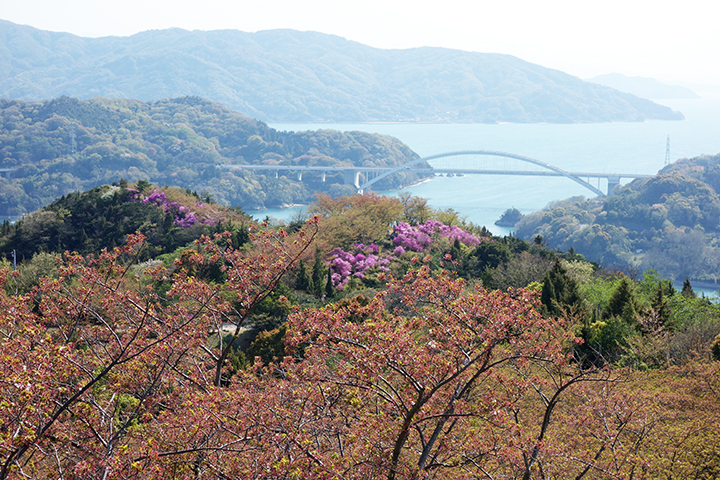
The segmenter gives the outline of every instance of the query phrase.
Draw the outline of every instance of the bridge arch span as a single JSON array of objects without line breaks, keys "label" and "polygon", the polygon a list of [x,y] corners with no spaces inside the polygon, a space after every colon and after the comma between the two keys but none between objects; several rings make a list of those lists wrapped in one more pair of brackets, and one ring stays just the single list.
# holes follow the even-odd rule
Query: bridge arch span
[{"label": "bridge arch span", "polygon": [[606,196],[603,192],[578,176],[545,162],[521,155],[506,152],[483,150],[464,150],[437,154],[411,161],[387,171],[360,185],[358,189],[360,193],[373,184],[391,174],[405,170],[415,165],[428,161],[446,157],[469,155],[480,155],[504,157],[518,160],[538,166],[553,171],[574,181],[599,196]]}]

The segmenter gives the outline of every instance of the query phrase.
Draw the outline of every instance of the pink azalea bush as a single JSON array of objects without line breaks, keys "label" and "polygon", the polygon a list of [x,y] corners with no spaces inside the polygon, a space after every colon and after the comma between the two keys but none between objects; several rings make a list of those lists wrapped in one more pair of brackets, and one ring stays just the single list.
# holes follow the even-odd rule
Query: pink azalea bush
[{"label": "pink azalea bush", "polygon": [[376,244],[365,245],[361,243],[354,244],[351,251],[345,251],[341,248],[335,248],[328,257],[333,284],[337,290],[343,290],[349,279],[353,276],[362,280],[371,270],[380,271],[389,271],[389,267],[392,261],[396,261],[407,252],[422,252],[440,239],[447,239],[451,242],[458,240],[468,246],[476,246],[484,239],[471,234],[456,226],[449,226],[435,220],[430,220],[414,227],[402,221],[395,227],[391,238],[394,248],[391,254],[382,253]]},{"label": "pink azalea bush", "polygon": [[[172,214],[174,218],[174,224],[183,228],[188,228],[195,224],[197,220],[195,213],[191,211],[188,207],[181,205],[177,202],[173,201],[168,201],[167,195],[163,192],[156,189],[147,197],[140,196],[140,199],[143,204],[153,204]],[[138,195],[137,192],[133,197],[133,199],[137,199]]]},{"label": "pink azalea bush", "polygon": [[368,272],[373,270],[382,271],[389,271],[389,266],[391,257],[380,252],[379,247],[375,244],[365,245],[361,243],[354,244],[351,252],[348,252],[339,247],[335,248],[330,254],[329,259],[332,279],[334,287],[338,290],[342,290],[351,277],[351,275],[363,280]]},{"label": "pink azalea bush", "polygon": [[422,252],[432,244],[434,238],[447,238],[453,243],[456,239],[468,246],[475,246],[479,244],[481,239],[454,225],[450,226],[436,220],[429,220],[426,222],[413,227],[407,223],[401,222],[395,227],[392,240],[396,247],[395,254],[399,256],[407,250],[418,252]]}]

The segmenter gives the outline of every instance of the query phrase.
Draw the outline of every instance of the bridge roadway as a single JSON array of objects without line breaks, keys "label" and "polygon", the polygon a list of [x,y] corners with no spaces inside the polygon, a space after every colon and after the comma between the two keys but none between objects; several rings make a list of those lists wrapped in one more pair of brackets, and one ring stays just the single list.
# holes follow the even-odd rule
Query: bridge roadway
[{"label": "bridge roadway", "polygon": [[[396,167],[389,168],[346,166],[269,165],[221,164],[217,167],[224,169],[269,170],[275,170],[276,177],[279,170],[297,172],[297,179],[301,181],[303,172],[312,171],[321,172],[323,182],[327,172],[343,172],[345,185],[352,184],[358,189],[358,193],[362,193],[374,183],[391,174],[408,170],[421,174],[448,174],[461,175],[472,174],[495,175],[548,176],[565,176],[600,196],[606,194],[588,182],[592,179],[606,179],[608,183],[607,194],[611,195],[622,178],[649,178],[653,175],[641,174],[570,172],[545,162],[521,155],[506,152],[483,150],[466,150],[443,153],[417,159]],[[507,170],[455,168],[410,168],[430,160],[465,155],[495,156],[514,159],[540,167],[545,170]],[[8,177],[20,167],[14,168],[0,168],[0,176]],[[362,172],[376,174],[371,178],[360,184],[360,176]],[[588,181],[582,180],[587,177]]]},{"label": "bridge roadway", "polygon": [[345,173],[345,183],[354,185],[361,192],[375,181],[377,177],[363,184],[359,184],[358,173],[374,173],[378,175],[394,173],[404,170],[410,170],[414,173],[423,174],[441,174],[464,175],[478,174],[487,175],[517,175],[521,176],[572,177],[579,179],[588,178],[588,182],[580,181],[581,185],[599,195],[606,194],[588,183],[590,179],[608,179],[608,195],[611,195],[614,188],[624,178],[649,178],[653,175],[641,174],[607,173],[581,172],[561,172],[553,170],[514,170],[441,168],[412,168],[405,166],[401,169],[394,169],[371,167],[359,167],[287,165],[259,165],[221,164],[219,168],[228,169],[267,170],[278,172],[283,171],[297,172],[297,179],[302,180],[302,172],[322,172],[322,181],[325,181],[325,173],[341,172]]},{"label": "bridge roadway", "polygon": [[[347,170],[370,173],[380,173],[387,172],[389,168],[346,166],[316,166],[294,165],[256,165],[234,164],[222,164],[217,167],[228,170],[235,169],[260,170],[290,171],[307,172],[305,171],[327,172],[343,172]],[[510,170],[490,170],[446,168],[438,167],[439,168],[410,169],[408,166],[407,170],[412,170],[413,173],[436,173],[506,175],[541,176],[564,176],[563,174],[554,171]],[[581,177],[598,178],[616,177],[621,178],[648,178],[653,176],[648,174],[599,173],[577,172],[566,172],[569,174]]]},{"label": "bridge roadway", "polygon": [[[382,173],[388,171],[388,168],[368,167],[362,167],[314,166],[292,165],[255,165],[233,164],[220,164],[220,168],[229,170],[234,169],[263,170],[288,171],[293,171],[304,172],[308,171],[327,172],[344,172],[348,170],[361,172],[374,173]],[[497,175],[547,176],[564,176],[563,174],[554,171],[508,170],[489,170],[445,168],[432,168],[428,169],[411,169],[413,173],[472,174]],[[609,177],[628,178],[649,178],[653,175],[644,174],[598,173],[578,172],[566,172],[572,175],[584,178],[605,178]]]}]

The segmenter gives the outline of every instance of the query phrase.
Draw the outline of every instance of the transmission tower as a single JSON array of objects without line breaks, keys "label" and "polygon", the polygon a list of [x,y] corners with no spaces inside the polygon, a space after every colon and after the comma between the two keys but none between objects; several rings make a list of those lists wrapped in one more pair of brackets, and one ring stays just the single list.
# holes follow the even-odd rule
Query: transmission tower
[{"label": "transmission tower", "polygon": [[670,138],[668,134],[667,139],[666,145],[665,160],[665,166],[667,166],[669,164],[670,160]]}]

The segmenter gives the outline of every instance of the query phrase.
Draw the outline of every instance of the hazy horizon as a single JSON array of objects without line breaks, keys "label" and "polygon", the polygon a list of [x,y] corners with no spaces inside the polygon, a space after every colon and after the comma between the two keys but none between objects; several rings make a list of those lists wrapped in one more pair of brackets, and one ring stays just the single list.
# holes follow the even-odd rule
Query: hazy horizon
[{"label": "hazy horizon", "polygon": [[681,8],[664,8],[657,2],[642,0],[630,2],[613,0],[591,5],[570,0],[485,2],[470,3],[457,0],[444,1],[442,6],[415,2],[368,0],[360,4],[327,0],[309,0],[305,2],[274,0],[244,5],[217,0],[205,0],[202,10],[188,0],[127,0],[121,4],[83,0],[27,0],[0,4],[0,19],[45,30],[65,32],[85,37],[127,36],[144,31],[177,28],[192,30],[234,29],[249,32],[285,28],[331,34],[378,48],[406,48],[432,46],[480,52],[511,54],[527,61],[585,78],[610,73],[654,78],[665,83],[698,86],[720,86],[720,65],[715,61],[720,50],[720,37],[716,36],[715,9],[711,3],[695,0],[686,1]]}]

